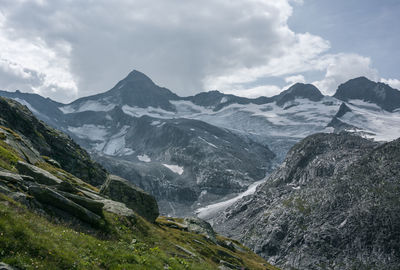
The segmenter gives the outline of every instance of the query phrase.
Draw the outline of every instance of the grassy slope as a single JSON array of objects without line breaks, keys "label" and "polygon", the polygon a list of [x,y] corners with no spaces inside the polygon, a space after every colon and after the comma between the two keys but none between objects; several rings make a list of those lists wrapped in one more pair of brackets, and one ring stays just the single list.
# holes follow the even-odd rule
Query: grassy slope
[{"label": "grassy slope", "polygon": [[[55,219],[51,220],[32,211],[8,197],[0,193],[0,260],[11,265],[24,269],[217,269],[221,259],[236,265],[245,265],[249,269],[266,269],[273,270],[277,269],[242,245],[240,250],[233,251],[215,244],[204,236],[169,227],[165,218],[160,217],[154,225],[139,217],[130,219],[105,212],[106,224],[101,230],[93,230],[86,228],[81,228],[63,223]],[[0,167],[16,172],[15,165],[18,160],[23,160],[19,153],[6,143],[4,132],[0,132]],[[73,184],[96,190],[96,189],[72,175],[45,162],[41,162],[36,165]],[[10,136],[16,136],[8,130],[3,130]],[[219,240],[226,240],[219,236]],[[182,249],[189,251],[192,255]]]},{"label": "grassy slope", "polygon": [[[238,251],[234,252],[214,244],[203,236],[167,227],[160,224],[151,224],[139,217],[133,220],[106,213],[107,224],[107,231],[91,231],[69,227],[65,224],[56,223],[29,211],[27,208],[17,203],[6,196],[0,194],[0,261],[25,269],[216,269],[218,265],[214,260],[218,262],[220,258],[235,264],[242,262],[250,269],[277,269],[269,265],[261,258],[244,248],[244,252]],[[195,254],[195,257],[190,255],[175,246],[176,244]]]}]

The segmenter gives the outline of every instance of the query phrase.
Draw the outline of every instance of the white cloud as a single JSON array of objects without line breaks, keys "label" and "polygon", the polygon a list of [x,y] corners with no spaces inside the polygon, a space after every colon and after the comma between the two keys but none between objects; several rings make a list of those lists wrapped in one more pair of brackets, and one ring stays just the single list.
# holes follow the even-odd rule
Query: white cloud
[{"label": "white cloud", "polygon": [[49,47],[44,40],[39,37],[28,39],[16,35],[14,29],[5,27],[5,16],[0,14],[0,76],[2,83],[1,87],[12,90],[19,89],[24,91],[33,92],[48,96],[57,91],[61,91],[63,95],[76,97],[77,93],[77,87],[69,68],[69,60],[70,48],[68,44],[64,42],[60,42]]},{"label": "white cloud", "polygon": [[226,94],[232,94],[238,96],[250,98],[258,98],[256,97],[264,96],[268,97],[273,96],[278,94],[283,90],[279,87],[274,85],[261,85],[263,86],[259,86],[251,88],[243,89],[232,90],[228,90],[222,91]]},{"label": "white cloud", "polygon": [[305,83],[306,81],[304,76],[300,74],[299,75],[295,75],[291,76],[285,78],[285,82],[290,84],[299,83]]},{"label": "white cloud", "polygon": [[326,55],[319,59],[319,65],[326,67],[326,72],[325,76],[322,80],[313,82],[313,84],[321,90],[321,92],[327,95],[333,95],[339,84],[341,84],[353,78],[363,76],[375,81],[379,79],[378,71],[371,67],[371,58],[365,57],[355,54],[337,54],[335,55]]},{"label": "white cloud", "polygon": [[293,11],[292,5],[301,5],[303,0],[254,0],[242,1],[220,0],[169,0],[138,1],[118,0],[113,1],[99,0],[95,1],[31,0],[2,0],[0,20],[0,88],[30,90],[63,101],[70,101],[74,98],[108,90],[119,80],[133,69],[142,70],[159,84],[167,87],[181,95],[188,95],[205,90],[215,89],[247,96],[271,95],[283,87],[271,85],[260,86],[260,82],[270,77],[279,78],[288,83],[305,82],[304,72],[326,72],[325,78],[316,82],[325,93],[331,93],[337,85],[352,77],[364,75],[376,80],[378,74],[371,66],[370,59],[354,54],[328,54],[331,46],[329,41],[309,33],[296,33],[288,26],[288,20]]},{"label": "white cloud", "polygon": [[387,79],[381,78],[381,80],[380,81],[387,84],[393,88],[400,90],[400,80],[398,79]]},{"label": "white cloud", "polygon": [[[235,1],[225,0],[183,1],[173,0],[169,1],[155,0],[151,3],[147,1],[137,1],[117,0],[112,2],[104,0],[71,2],[58,0],[46,1],[25,0],[21,1],[4,0],[2,8],[5,17],[4,26],[8,30],[12,29],[12,35],[1,34],[4,42],[10,44],[15,40],[19,40],[19,49],[9,53],[6,59],[43,75],[45,87],[55,84],[61,88],[79,86],[79,96],[107,90],[132,69],[142,70],[157,82],[185,95],[214,88],[227,89],[232,86],[236,89],[243,87],[242,83],[256,80],[261,77],[288,74],[289,70],[302,71],[307,63],[322,51],[329,49],[329,43],[321,38],[310,34],[296,34],[288,28],[287,21],[293,11],[291,3],[301,3],[301,1],[283,0],[270,1],[264,0]],[[31,50],[22,51],[24,45],[29,45]],[[31,55],[36,59],[20,60]],[[33,62],[40,63],[32,68]]]}]

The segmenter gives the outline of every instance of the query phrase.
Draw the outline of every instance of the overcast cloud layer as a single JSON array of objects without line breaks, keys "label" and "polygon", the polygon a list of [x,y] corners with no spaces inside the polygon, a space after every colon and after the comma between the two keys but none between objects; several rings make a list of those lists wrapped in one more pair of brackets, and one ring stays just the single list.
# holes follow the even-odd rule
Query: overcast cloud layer
[{"label": "overcast cloud layer", "polygon": [[108,90],[133,69],[143,71],[157,83],[170,89],[180,95],[190,95],[203,91],[215,89],[244,96],[274,95],[295,82],[315,83],[325,94],[333,94],[339,84],[357,76],[366,76],[373,80],[380,80],[400,89],[400,81],[395,78],[381,78],[368,56],[351,53],[331,53],[331,43],[322,37],[308,33],[296,33],[289,28],[288,21],[293,12],[293,6],[301,6],[302,0],[202,0],[168,0],[137,1],[123,0],[70,1],[60,0],[0,0],[0,88],[10,90],[19,89],[23,91],[35,92],[62,102],[69,102],[76,98]]}]

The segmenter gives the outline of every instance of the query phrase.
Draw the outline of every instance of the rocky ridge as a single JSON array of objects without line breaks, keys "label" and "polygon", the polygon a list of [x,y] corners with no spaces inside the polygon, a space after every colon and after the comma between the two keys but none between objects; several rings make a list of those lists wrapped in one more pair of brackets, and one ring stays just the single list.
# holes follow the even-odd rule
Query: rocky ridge
[{"label": "rocky ridge", "polygon": [[211,222],[218,231],[243,242],[256,252],[284,269],[397,269],[400,261],[397,251],[400,247],[399,242],[400,217],[399,213],[400,161],[400,139],[388,143],[380,144],[349,134],[317,134],[306,138],[292,148],[284,162],[253,195],[244,198]]},{"label": "rocky ridge", "polygon": [[400,132],[400,112],[393,103],[400,92],[384,84],[373,82],[363,77],[354,79],[340,85],[334,97],[324,96],[314,85],[297,83],[276,96],[250,99],[213,91],[202,93],[189,97],[179,97],[166,88],[160,87],[144,74],[137,71],[133,71],[107,92],[79,99],[69,104],[62,104],[31,94],[0,92],[0,95],[8,96],[22,102],[44,121],[67,133],[90,153],[94,158],[111,172],[127,179],[147,192],[155,196],[160,203],[160,211],[164,214],[184,216],[208,205],[232,198],[245,190],[271,172],[273,167],[281,162],[290,148],[301,139],[318,132],[352,132],[364,137],[382,141],[393,140]]}]

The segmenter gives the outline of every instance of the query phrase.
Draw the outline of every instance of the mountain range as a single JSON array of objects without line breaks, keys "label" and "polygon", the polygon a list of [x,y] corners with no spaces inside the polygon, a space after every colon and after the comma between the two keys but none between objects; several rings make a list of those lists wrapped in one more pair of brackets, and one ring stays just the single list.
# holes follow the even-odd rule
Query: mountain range
[{"label": "mountain range", "polygon": [[171,269],[183,270],[188,269],[241,269],[278,270],[238,242],[218,235],[207,222],[196,218],[176,218],[159,216],[158,205],[154,197],[120,177],[110,174],[97,163],[90,159],[89,154],[65,134],[38,120],[26,107],[11,99],[0,98],[0,269],[5,270],[32,269]]},{"label": "mountain range", "polygon": [[69,104],[62,104],[35,94],[1,91],[0,95],[11,98],[26,106],[40,119],[68,134],[89,152],[93,158],[111,172],[127,179],[155,196],[160,203],[160,213],[182,216],[191,215],[197,210],[213,203],[230,199],[247,190],[252,184],[260,182],[280,164],[291,147],[306,136],[320,132],[335,132],[349,131],[377,141],[388,141],[396,138],[400,132],[400,92],[385,84],[373,82],[364,77],[353,79],[339,86],[334,96],[324,96],[314,85],[297,83],[276,96],[251,99],[226,94],[216,91],[204,92],[190,97],[179,97],[168,89],[158,86],[144,74],[138,71],[133,71],[107,92],[78,99]]}]

